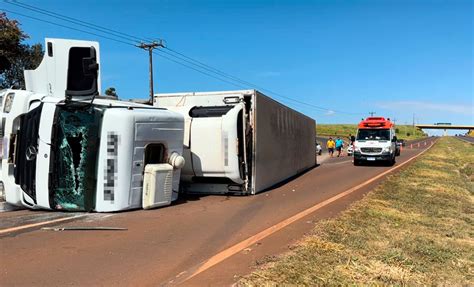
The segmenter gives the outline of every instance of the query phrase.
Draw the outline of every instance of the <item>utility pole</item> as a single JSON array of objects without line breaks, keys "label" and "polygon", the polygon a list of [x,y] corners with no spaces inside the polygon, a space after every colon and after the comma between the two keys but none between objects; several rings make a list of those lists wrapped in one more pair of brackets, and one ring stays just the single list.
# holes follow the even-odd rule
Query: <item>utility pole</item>
[{"label": "utility pole", "polygon": [[154,41],[149,43],[142,43],[136,46],[144,50],[148,50],[149,54],[149,82],[150,86],[149,105],[153,105],[154,90],[153,75],[153,60],[152,56],[153,54],[153,50],[157,48],[163,48],[165,47],[163,39],[158,41]]},{"label": "utility pole", "polygon": [[371,117],[375,116],[373,115],[376,114],[376,112],[369,112],[369,113],[371,116]]},{"label": "utility pole", "polygon": [[413,119],[412,132],[413,136],[415,133],[415,113],[413,113]]}]

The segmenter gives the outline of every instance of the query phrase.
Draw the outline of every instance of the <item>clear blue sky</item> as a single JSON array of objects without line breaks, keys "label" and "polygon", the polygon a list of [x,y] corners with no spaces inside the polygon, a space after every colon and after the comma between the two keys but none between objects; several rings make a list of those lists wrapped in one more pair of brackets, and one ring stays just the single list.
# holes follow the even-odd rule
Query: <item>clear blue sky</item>
[{"label": "clear blue sky", "polygon": [[[24,2],[38,7],[137,36],[165,39],[169,47],[231,74],[289,97],[331,109],[357,113],[362,115],[348,115],[335,112],[320,111],[287,101],[284,102],[323,123],[355,123],[370,111],[396,119],[398,123],[412,123],[413,112],[418,123],[450,122],[461,124],[474,124],[473,65],[473,21],[474,9],[472,1],[274,1],[59,1],[43,0]],[[21,21],[23,30],[31,36],[30,42],[43,42],[43,37],[51,37],[96,40],[101,44],[103,87],[114,86],[122,98],[145,98],[148,94],[148,59],[145,51],[90,35],[7,13],[9,17]],[[240,89],[155,56],[155,88],[160,92],[203,91]],[[1,2],[0,7],[56,22],[61,21]]]}]

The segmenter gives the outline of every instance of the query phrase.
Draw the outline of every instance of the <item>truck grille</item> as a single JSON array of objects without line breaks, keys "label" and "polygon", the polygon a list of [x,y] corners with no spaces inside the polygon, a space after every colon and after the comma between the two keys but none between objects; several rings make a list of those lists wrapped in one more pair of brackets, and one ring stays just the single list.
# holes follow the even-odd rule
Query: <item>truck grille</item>
[{"label": "truck grille", "polygon": [[368,153],[380,153],[382,150],[382,148],[368,147],[370,148],[361,148],[361,152]]}]

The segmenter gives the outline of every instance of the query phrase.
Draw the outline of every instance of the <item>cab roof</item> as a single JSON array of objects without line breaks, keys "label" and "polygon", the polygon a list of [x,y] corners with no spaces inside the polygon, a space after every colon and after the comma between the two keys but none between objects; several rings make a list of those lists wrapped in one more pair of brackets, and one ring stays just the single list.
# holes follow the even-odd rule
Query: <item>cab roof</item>
[{"label": "cab roof", "polygon": [[369,117],[364,120],[363,120],[359,123],[358,128],[383,128],[387,129],[388,128],[392,128],[394,125],[393,121],[392,123],[389,118],[385,119],[384,117]]}]

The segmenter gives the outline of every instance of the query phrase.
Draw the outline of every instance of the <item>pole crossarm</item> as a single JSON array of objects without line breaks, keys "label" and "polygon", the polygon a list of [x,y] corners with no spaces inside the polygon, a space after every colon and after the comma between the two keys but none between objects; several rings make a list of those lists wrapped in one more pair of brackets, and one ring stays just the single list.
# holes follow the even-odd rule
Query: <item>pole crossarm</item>
[{"label": "pole crossarm", "polygon": [[161,40],[151,42],[149,43],[141,43],[137,45],[137,47],[146,50],[152,50],[156,48],[165,48],[165,44],[163,40],[159,39]]}]

